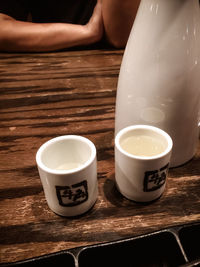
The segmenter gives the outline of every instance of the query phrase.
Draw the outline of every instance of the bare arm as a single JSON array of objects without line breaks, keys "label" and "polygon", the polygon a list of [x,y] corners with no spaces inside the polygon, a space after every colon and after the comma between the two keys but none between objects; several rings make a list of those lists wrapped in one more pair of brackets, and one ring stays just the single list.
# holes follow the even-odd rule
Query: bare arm
[{"label": "bare arm", "polygon": [[18,21],[4,14],[0,14],[0,51],[51,51],[75,46],[82,45],[86,45],[94,43],[101,39],[103,32],[103,26],[101,10],[101,3],[98,1],[91,18],[87,25],[78,25],[62,23],[38,23],[26,22]]},{"label": "bare arm", "polygon": [[108,40],[112,45],[118,48],[124,47],[125,46],[129,36],[130,31],[132,27],[137,11],[140,1],[141,0],[102,0],[102,12],[104,24],[105,33]]}]

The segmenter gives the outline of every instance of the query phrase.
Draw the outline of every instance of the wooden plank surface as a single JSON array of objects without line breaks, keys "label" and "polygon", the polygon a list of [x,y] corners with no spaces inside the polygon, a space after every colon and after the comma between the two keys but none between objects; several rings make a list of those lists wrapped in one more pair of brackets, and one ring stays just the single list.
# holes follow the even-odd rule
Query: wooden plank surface
[{"label": "wooden plank surface", "polygon": [[[135,203],[122,197],[115,187],[114,156],[113,149],[115,102],[118,74],[124,50],[87,50],[83,51],[70,51],[54,53],[28,54],[0,54],[0,228],[0,262],[12,262],[75,247],[105,242],[129,237],[180,224],[200,221],[200,145],[194,158],[186,164],[178,168],[170,169],[165,191],[161,198],[154,202],[147,205]],[[82,135],[93,141],[97,148],[99,193],[96,205],[85,215],[73,219],[61,217],[53,213],[47,206],[35,161],[35,154],[40,145],[51,138],[68,134],[75,134]]]}]

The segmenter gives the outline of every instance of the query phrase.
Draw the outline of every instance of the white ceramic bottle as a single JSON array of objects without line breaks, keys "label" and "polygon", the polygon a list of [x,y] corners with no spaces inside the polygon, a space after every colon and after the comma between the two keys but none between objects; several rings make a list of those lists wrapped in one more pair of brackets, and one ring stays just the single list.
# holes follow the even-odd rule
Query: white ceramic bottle
[{"label": "white ceramic bottle", "polygon": [[137,15],[130,34],[123,58],[119,76],[116,103],[115,134],[121,129],[129,125],[142,124],[152,125],[160,128],[166,131],[173,139],[173,150],[171,163],[171,167],[178,166],[188,161],[194,156],[198,140],[199,131],[198,127],[200,100],[200,14],[199,0],[141,0]]}]

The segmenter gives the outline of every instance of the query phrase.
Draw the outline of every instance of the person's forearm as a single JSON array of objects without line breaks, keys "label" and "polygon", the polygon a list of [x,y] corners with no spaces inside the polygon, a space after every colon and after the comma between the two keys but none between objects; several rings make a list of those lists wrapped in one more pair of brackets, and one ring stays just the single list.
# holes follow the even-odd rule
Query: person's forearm
[{"label": "person's forearm", "polygon": [[4,27],[0,29],[0,36],[1,34],[0,43],[0,50],[7,51],[46,51],[55,50],[78,45],[83,45],[90,41],[87,39],[90,39],[86,29],[81,25],[77,25],[57,23],[40,24],[16,21],[17,20],[8,20],[4,23]]},{"label": "person's forearm", "polygon": [[120,48],[125,46],[129,36],[137,11],[140,1],[141,0],[102,0],[102,12],[104,24],[105,33],[107,38],[110,43],[116,47]]},{"label": "person's forearm", "polygon": [[101,4],[99,0],[89,21],[86,25],[79,25],[63,23],[38,23],[26,22],[18,21],[4,14],[0,14],[0,51],[30,51],[34,52],[41,51],[50,51],[82,45],[86,45],[91,44],[100,40],[102,36],[103,32],[103,25],[101,11]]}]

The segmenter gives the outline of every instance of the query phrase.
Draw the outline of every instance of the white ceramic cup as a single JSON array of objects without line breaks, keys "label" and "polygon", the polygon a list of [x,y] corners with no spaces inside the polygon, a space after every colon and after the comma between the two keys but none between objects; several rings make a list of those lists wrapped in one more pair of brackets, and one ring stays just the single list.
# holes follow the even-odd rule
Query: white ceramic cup
[{"label": "white ceramic cup", "polygon": [[40,147],[36,155],[36,160],[40,177],[43,187],[45,195],[49,208],[57,214],[64,216],[75,216],[83,214],[93,206],[97,198],[98,193],[97,176],[97,170],[96,149],[93,143],[85,137],[74,135],[63,136],[57,137],[46,142]]},{"label": "white ceramic cup", "polygon": [[[126,198],[139,202],[147,202],[152,201],[160,197],[164,190],[165,186],[169,163],[173,144],[171,137],[167,133],[160,129],[152,126],[144,125],[133,125],[125,128],[118,132],[115,138],[115,177],[117,186],[119,190]],[[129,137],[134,138],[139,138],[138,141],[132,148],[138,147],[139,151],[142,143],[145,148],[138,152],[131,153],[126,149],[131,147],[130,142],[127,143]],[[156,144],[147,143],[141,140],[141,136],[149,140],[149,138],[157,142],[162,146],[162,150],[157,150],[159,146]],[[153,145],[153,153],[146,154],[149,146],[150,151]],[[124,147],[125,142],[127,145]]]}]

